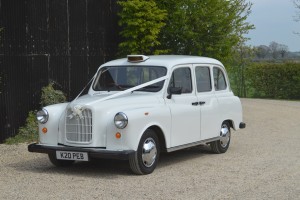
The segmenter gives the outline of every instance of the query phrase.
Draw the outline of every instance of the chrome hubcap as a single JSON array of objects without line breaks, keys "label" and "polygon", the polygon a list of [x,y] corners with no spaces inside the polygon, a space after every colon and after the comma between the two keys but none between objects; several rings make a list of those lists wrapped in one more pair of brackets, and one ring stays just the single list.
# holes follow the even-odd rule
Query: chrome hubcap
[{"label": "chrome hubcap", "polygon": [[225,124],[223,124],[221,130],[221,136],[220,143],[221,147],[226,148],[230,140],[230,128]]},{"label": "chrome hubcap", "polygon": [[151,167],[155,162],[157,154],[157,150],[155,141],[151,138],[147,138],[144,143],[143,145],[142,154],[142,158],[143,164],[147,167]]}]

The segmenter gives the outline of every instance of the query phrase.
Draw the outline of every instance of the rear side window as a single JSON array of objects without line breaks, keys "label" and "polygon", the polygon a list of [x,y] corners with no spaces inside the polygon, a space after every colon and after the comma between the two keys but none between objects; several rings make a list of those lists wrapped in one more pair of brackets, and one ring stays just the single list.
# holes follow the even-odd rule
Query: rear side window
[{"label": "rear side window", "polygon": [[227,87],[227,85],[224,73],[223,72],[220,68],[216,67],[214,67],[213,70],[214,82],[215,90],[219,91],[220,90],[225,90]]},{"label": "rear side window", "polygon": [[200,92],[207,92],[212,90],[210,74],[210,68],[208,67],[203,67],[197,66],[195,69],[196,78],[197,86],[197,91]]}]

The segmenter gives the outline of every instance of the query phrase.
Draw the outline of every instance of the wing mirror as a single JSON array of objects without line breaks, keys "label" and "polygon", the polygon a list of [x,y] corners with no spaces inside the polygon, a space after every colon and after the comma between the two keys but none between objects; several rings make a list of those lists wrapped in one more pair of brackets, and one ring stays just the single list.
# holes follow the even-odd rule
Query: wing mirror
[{"label": "wing mirror", "polygon": [[182,92],[182,87],[169,87],[168,90],[168,94],[167,98],[170,99],[171,99],[173,94],[181,94]]}]

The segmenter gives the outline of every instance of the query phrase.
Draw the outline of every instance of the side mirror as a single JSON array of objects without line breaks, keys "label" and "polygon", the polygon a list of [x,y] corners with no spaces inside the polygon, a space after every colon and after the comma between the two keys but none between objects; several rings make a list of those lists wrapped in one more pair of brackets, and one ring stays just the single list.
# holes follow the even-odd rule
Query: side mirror
[{"label": "side mirror", "polygon": [[171,99],[173,94],[181,94],[182,92],[182,87],[169,87],[168,90],[168,94],[167,98],[170,99]]}]

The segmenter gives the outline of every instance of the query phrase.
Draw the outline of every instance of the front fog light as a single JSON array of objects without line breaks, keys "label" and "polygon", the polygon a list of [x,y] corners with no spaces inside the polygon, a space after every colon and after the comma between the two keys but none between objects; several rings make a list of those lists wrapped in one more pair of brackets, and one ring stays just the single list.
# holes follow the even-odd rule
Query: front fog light
[{"label": "front fog light", "polygon": [[128,117],[126,116],[127,115],[121,112],[120,112],[116,114],[114,118],[114,122],[116,127],[120,129],[124,129],[127,126],[128,122]]},{"label": "front fog light", "polygon": [[43,109],[37,112],[37,119],[40,123],[44,124],[48,121],[49,115],[47,110],[45,109]]}]

